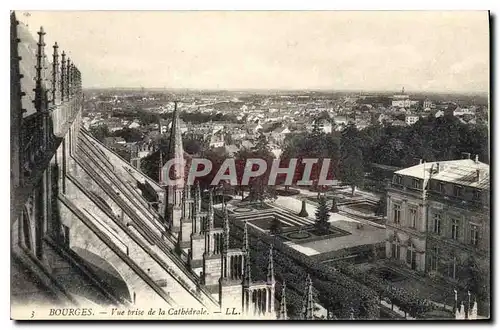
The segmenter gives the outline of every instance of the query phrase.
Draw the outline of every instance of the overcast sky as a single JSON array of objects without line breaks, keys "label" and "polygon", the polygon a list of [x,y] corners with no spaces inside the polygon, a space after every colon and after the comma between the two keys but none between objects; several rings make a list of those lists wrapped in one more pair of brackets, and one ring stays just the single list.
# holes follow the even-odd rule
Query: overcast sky
[{"label": "overcast sky", "polygon": [[400,90],[403,85],[407,91],[489,92],[489,32],[487,12],[230,12],[90,12],[34,12],[28,17],[19,12],[17,18],[28,24],[33,33],[43,24],[46,32],[47,52],[51,52],[53,42],[57,41],[82,71],[84,87],[149,87],[219,89],[321,89],[344,90]]}]

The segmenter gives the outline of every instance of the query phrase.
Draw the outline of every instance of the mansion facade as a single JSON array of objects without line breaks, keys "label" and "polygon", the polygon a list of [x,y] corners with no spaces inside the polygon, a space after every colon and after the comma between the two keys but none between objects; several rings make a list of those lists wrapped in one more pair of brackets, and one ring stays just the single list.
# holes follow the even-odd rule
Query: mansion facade
[{"label": "mansion facade", "polygon": [[485,271],[489,271],[490,231],[489,192],[490,188],[489,173],[489,165],[467,158],[465,159],[427,163],[422,162],[415,166],[396,171],[388,189],[387,208],[386,256],[417,272],[440,277],[451,283],[466,281],[472,264]]}]

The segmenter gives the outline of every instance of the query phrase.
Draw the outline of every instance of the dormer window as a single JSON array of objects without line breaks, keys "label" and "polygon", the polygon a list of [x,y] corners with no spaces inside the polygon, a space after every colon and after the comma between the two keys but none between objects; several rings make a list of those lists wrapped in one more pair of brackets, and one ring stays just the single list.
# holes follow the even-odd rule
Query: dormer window
[{"label": "dormer window", "polygon": [[421,180],[419,179],[413,179],[412,182],[412,188],[417,189],[421,189]]},{"label": "dormer window", "polygon": [[455,185],[453,188],[453,193],[455,197],[462,197],[463,193],[463,187],[461,186]]}]

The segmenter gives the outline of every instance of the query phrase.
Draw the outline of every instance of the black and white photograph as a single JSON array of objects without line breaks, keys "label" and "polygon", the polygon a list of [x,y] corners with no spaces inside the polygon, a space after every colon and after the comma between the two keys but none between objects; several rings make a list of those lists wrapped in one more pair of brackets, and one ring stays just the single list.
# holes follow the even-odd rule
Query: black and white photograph
[{"label": "black and white photograph", "polygon": [[393,321],[445,320],[450,321],[491,321],[492,295],[490,156],[490,11],[176,11],[66,11],[10,10],[10,317],[14,320],[142,320]]}]

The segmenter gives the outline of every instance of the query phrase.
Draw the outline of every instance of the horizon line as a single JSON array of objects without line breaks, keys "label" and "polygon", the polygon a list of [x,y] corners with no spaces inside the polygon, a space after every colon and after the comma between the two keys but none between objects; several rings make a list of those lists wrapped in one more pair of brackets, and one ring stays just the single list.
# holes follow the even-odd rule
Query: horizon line
[{"label": "horizon line", "polygon": [[[179,91],[192,91],[229,92],[309,92],[323,92],[346,93],[401,93],[401,89],[389,90],[374,90],[352,89],[338,89],[316,88],[292,88],[288,89],[282,88],[272,88],[268,89],[262,88],[189,88],[161,87],[147,87],[138,86],[134,87],[83,87],[84,90],[148,90]],[[456,94],[476,96],[489,96],[490,91],[481,92],[477,91],[437,91],[415,90],[407,90],[406,88],[404,93],[408,95],[415,94],[422,94],[426,93],[433,94]]]}]

